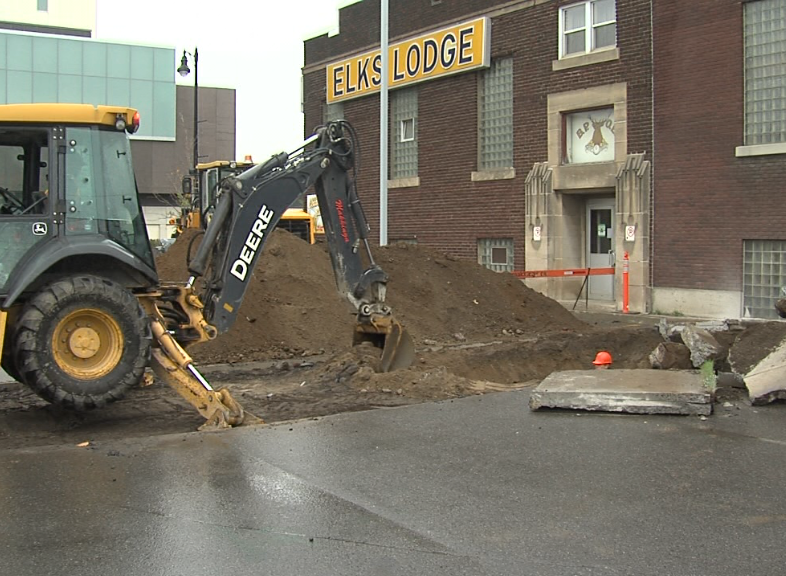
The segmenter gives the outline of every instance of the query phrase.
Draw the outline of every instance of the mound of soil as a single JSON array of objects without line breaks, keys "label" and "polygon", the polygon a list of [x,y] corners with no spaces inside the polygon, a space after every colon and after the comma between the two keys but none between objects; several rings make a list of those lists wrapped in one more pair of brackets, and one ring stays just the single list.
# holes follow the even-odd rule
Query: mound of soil
[{"label": "mound of soil", "polygon": [[[402,243],[374,249],[373,257],[389,277],[387,299],[396,317],[408,330],[418,346],[430,343],[482,341],[554,331],[580,330],[584,324],[558,303],[530,289],[510,274],[495,273],[475,263],[458,259],[427,248]],[[337,353],[350,347],[354,321],[354,311],[348,301],[338,293],[329,256],[324,246],[310,244],[284,230],[276,230],[269,240],[254,272],[236,322],[229,332],[190,350],[196,360],[202,363],[218,363],[287,358],[318,353]],[[187,248],[195,234],[191,231],[181,236],[167,252],[159,257],[157,263],[161,280],[182,281],[189,277],[186,268]]]}]

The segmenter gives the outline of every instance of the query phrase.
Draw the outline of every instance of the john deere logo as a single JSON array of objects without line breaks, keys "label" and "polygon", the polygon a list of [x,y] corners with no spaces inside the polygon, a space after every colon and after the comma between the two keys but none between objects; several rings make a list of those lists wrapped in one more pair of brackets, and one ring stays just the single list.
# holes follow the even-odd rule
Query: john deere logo
[{"label": "john deere logo", "polygon": [[42,222],[35,222],[32,226],[32,233],[37,236],[42,236],[47,234],[48,229],[46,223]]}]

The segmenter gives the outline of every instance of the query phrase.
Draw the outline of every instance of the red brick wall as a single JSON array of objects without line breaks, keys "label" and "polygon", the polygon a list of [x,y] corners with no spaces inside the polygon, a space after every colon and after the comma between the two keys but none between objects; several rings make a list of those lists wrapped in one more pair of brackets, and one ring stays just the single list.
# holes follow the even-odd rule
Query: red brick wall
[{"label": "red brick wall", "polygon": [[786,239],[786,228],[779,209],[786,179],[786,156],[735,158],[735,147],[744,144],[742,3],[738,0],[657,0],[654,4],[655,123],[656,141],[654,172],[654,285],[687,288],[742,290],[743,239]]},{"label": "red brick wall", "polygon": [[[628,152],[652,152],[651,49],[649,34],[649,0],[617,0],[619,60],[552,73],[552,63],[558,53],[558,7],[569,2],[555,0],[492,18],[492,58],[507,56],[514,58],[514,155],[515,179],[472,183],[470,175],[477,167],[477,95],[478,73],[467,73],[419,84],[419,188],[389,189],[388,239],[416,236],[419,241],[468,259],[477,259],[477,237],[513,238],[515,243],[516,268],[524,268],[524,179],[534,163],[547,160],[547,94],[621,82],[628,82]],[[374,241],[379,239],[379,96],[371,96],[344,102],[345,116],[357,129],[362,145],[362,163],[358,189],[373,228]],[[379,3],[365,0],[341,10],[341,33],[331,38],[321,37],[305,42],[306,66],[329,61],[341,55],[370,47],[379,37]],[[489,1],[452,1],[433,7],[426,1],[402,0],[391,7],[391,42],[399,35],[411,35],[426,28],[433,29],[464,18],[490,12]],[[305,74],[306,126],[310,128],[320,123],[325,92],[325,72],[323,67]]]}]

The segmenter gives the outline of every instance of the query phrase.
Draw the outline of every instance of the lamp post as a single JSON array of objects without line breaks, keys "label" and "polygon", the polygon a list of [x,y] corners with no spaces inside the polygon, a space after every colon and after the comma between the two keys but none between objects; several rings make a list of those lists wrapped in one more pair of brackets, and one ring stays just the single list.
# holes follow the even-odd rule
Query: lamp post
[{"label": "lamp post", "polygon": [[[199,92],[198,81],[198,50],[196,46],[192,55],[184,49],[181,61],[177,71],[182,77],[186,77],[190,73],[190,69],[188,65],[188,55],[193,56],[194,70],[194,100],[193,123],[193,174],[198,178],[197,167],[199,162],[198,113],[198,96]],[[198,206],[200,227],[202,226],[203,208],[202,194],[198,183],[192,189],[192,193],[191,206],[194,207],[193,195],[196,191],[197,199],[196,205]]]},{"label": "lamp post", "polygon": [[194,106],[193,121],[194,125],[193,144],[193,157],[194,171],[199,161],[198,116],[198,96],[199,92],[198,81],[198,49],[195,48],[193,54],[184,50],[181,60],[181,64],[176,71],[184,78],[190,73],[190,69],[188,65],[188,55],[193,56],[194,70]]}]

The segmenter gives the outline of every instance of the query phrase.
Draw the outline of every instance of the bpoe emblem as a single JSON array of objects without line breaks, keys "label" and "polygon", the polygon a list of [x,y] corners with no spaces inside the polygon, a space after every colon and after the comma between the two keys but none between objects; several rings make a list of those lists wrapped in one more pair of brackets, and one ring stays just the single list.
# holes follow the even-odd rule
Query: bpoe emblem
[{"label": "bpoe emblem", "polygon": [[32,226],[32,231],[34,235],[38,236],[42,236],[47,234],[48,228],[46,223],[42,222],[35,222]]}]

